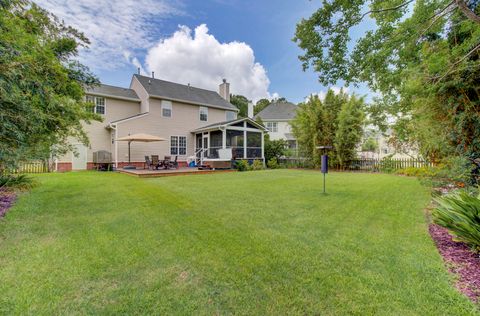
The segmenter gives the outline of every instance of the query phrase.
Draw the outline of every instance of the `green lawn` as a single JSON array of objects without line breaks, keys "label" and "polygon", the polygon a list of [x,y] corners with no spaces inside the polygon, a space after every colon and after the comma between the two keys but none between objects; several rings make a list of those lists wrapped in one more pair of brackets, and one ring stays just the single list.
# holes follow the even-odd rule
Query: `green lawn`
[{"label": "green lawn", "polygon": [[327,314],[460,315],[476,313],[476,307],[454,289],[451,276],[447,273],[428,233],[423,210],[429,200],[429,192],[412,178],[383,175],[335,173],[328,175],[328,195],[321,195],[322,174],[312,171],[275,170],[254,172],[139,179],[120,174],[91,172],[44,175],[37,177],[41,184],[21,197],[15,206],[0,223],[0,314],[86,314],[258,314]]}]

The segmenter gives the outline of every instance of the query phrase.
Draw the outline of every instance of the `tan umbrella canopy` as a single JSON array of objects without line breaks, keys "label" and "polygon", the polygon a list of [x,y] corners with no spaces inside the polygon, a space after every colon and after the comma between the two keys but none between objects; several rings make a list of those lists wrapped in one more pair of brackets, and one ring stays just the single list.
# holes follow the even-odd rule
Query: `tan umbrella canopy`
[{"label": "tan umbrella canopy", "polygon": [[131,142],[149,142],[166,141],[166,139],[161,137],[156,136],[143,133],[137,133],[139,134],[135,134],[126,136],[116,139],[116,141],[127,141],[128,143],[128,156],[129,160],[128,161],[130,165],[130,146]]}]

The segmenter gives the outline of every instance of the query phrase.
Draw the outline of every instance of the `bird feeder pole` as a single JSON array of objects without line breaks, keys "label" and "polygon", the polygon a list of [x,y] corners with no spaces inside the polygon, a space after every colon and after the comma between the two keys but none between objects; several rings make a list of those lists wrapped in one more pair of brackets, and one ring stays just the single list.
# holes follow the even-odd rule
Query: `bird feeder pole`
[{"label": "bird feeder pole", "polygon": [[319,149],[323,151],[322,153],[321,160],[321,171],[323,175],[323,194],[327,193],[326,192],[326,175],[328,172],[328,156],[327,152],[328,150],[334,148],[331,146],[320,146],[316,148]]}]

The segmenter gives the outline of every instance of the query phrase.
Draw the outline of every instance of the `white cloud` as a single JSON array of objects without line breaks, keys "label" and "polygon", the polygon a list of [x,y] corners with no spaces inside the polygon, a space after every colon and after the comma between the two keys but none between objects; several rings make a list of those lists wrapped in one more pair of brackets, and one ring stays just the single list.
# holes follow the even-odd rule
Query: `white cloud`
[{"label": "white cloud", "polygon": [[231,93],[243,95],[254,101],[266,97],[271,97],[268,91],[270,82],[265,69],[261,64],[255,61],[254,53],[251,47],[245,43],[236,41],[227,43],[220,43],[213,35],[209,34],[207,26],[203,24],[196,27],[193,33],[191,29],[185,26],[179,26],[178,30],[170,37],[160,40],[154,47],[150,48],[145,59],[145,68],[150,72],[155,71],[156,77],[167,80],[185,84],[189,83],[197,87],[213,90],[217,90],[219,84],[224,77],[231,83],[230,88]]},{"label": "white cloud", "polygon": [[[315,93],[310,94],[310,95],[305,98],[305,103],[306,101],[307,103],[311,96],[318,96],[320,100],[324,100],[326,96],[328,90],[326,91],[322,90],[322,91]],[[349,94],[349,88],[347,87],[338,87],[334,86],[329,88],[331,90],[336,94],[334,95],[338,95],[343,88],[343,93]]]},{"label": "white cloud", "polygon": [[152,37],[158,29],[158,25],[162,19],[174,15],[182,14],[179,10],[165,0],[123,0],[119,1],[101,0],[35,0],[37,4],[57,16],[67,24],[76,28],[84,33],[91,41],[90,49],[80,51],[80,60],[94,69],[112,69],[122,66],[131,61],[125,59],[126,56],[138,50],[150,47],[152,42]]}]

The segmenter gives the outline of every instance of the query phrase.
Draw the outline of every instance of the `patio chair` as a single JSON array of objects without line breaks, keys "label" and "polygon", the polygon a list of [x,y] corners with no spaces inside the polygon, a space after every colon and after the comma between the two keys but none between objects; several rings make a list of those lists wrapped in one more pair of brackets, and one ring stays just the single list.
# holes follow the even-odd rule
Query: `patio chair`
[{"label": "patio chair", "polygon": [[168,166],[168,168],[171,168],[178,169],[178,156],[175,156],[175,160],[173,161],[169,161]]},{"label": "patio chair", "polygon": [[151,161],[152,166],[154,166],[156,170],[160,166],[159,157],[158,155],[152,155],[151,158],[152,158]]},{"label": "patio chair", "polygon": [[150,168],[152,165],[152,163],[149,157],[150,156],[145,156],[144,169],[150,169]]},{"label": "patio chair", "polygon": [[163,164],[165,169],[169,169],[171,161],[171,156],[164,156]]}]

